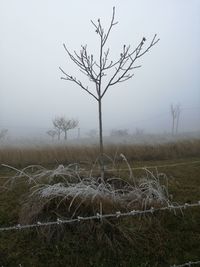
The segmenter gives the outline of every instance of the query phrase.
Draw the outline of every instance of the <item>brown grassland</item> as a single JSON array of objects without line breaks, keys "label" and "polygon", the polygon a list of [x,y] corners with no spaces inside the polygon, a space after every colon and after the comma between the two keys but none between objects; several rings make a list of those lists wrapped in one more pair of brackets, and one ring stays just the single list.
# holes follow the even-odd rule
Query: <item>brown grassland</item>
[{"label": "brown grassland", "polygon": [[[78,145],[65,145],[63,144],[61,145],[26,147],[17,148],[13,147],[2,147],[0,150],[0,162],[16,167],[25,167],[29,165],[36,164],[40,164],[44,166],[56,166],[59,164],[65,164],[76,163],[91,164],[95,162],[99,154],[99,150],[97,145],[84,145],[86,146]],[[125,155],[129,162],[134,162],[132,161],[168,160],[188,158],[200,156],[200,140],[192,140],[188,141],[181,141],[155,145],[132,144],[106,145],[105,148],[105,154],[114,160],[118,160],[121,153]],[[109,164],[110,162],[109,158],[108,160]]]}]

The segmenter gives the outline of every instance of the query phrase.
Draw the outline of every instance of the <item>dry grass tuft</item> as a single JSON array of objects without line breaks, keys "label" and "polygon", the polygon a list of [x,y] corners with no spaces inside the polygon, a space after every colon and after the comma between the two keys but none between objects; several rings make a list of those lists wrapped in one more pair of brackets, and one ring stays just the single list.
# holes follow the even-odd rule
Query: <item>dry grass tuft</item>
[{"label": "dry grass tuft", "polygon": [[139,178],[134,177],[126,158],[122,155],[123,159],[127,162],[131,174],[125,179],[118,177],[107,176],[104,180],[97,176],[93,176],[92,170],[88,176],[84,174],[84,170],[77,164],[71,164],[67,166],[61,165],[54,169],[50,170],[38,165],[33,166],[29,166],[21,170],[16,169],[7,165],[4,166],[14,169],[18,172],[4,184],[4,188],[13,188],[21,183],[25,184],[28,189],[22,199],[21,211],[19,216],[20,223],[27,224],[41,220],[54,219],[58,217],[65,218],[71,218],[79,216],[84,216],[93,215],[97,213],[111,213],[119,211],[129,211],[135,209],[146,209],[153,205],[158,206],[163,205],[169,202],[167,188],[167,179],[163,175],[158,173],[155,174],[144,168],[144,176]]}]

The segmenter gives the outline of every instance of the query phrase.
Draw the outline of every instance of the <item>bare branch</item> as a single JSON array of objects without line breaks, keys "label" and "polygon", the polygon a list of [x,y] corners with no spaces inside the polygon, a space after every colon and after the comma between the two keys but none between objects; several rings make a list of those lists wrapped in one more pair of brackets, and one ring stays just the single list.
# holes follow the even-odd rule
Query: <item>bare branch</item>
[{"label": "bare branch", "polygon": [[[156,44],[158,43],[160,39],[158,39],[160,38],[156,39],[157,34],[155,34],[150,44],[143,53],[139,54],[137,57],[137,58],[141,57],[151,49],[149,48],[151,48]],[[145,41],[147,40],[144,38],[142,38],[146,40]]]},{"label": "bare branch", "polygon": [[[151,47],[155,45],[159,40],[158,38],[156,41],[156,34],[155,34],[149,46],[141,53],[143,47],[146,40],[143,36],[142,40],[137,47],[133,51],[129,53],[130,47],[131,46],[123,46],[123,50],[121,54],[120,55],[120,59],[111,65],[110,69],[111,67],[119,65],[116,68],[115,72],[108,83],[103,92],[101,96],[101,98],[104,96],[109,87],[114,85],[118,83],[119,82],[123,82],[133,77],[134,75],[128,73],[134,69],[142,67],[140,66],[142,65],[133,66],[136,60],[142,56],[149,51]],[[125,65],[128,64],[128,66]],[[118,78],[115,77],[119,76],[118,77]]]},{"label": "bare branch", "polygon": [[82,86],[84,85],[80,82],[82,81],[77,80],[76,77],[71,76],[66,73],[60,66],[59,68],[61,71],[66,77],[61,77],[61,79],[71,81],[77,84],[78,85],[84,90],[91,95],[98,101],[98,99],[93,93],[88,90],[88,87]]},{"label": "bare branch", "polygon": [[103,47],[104,45],[105,44],[107,40],[111,30],[113,26],[117,24],[119,22],[114,22],[115,14],[115,7],[113,7],[113,12],[111,21],[110,26],[108,30],[106,35],[104,36],[103,41]]},{"label": "bare branch", "polygon": [[63,46],[69,56],[73,62],[81,68],[83,68],[81,61],[79,57],[75,52],[76,57],[77,55],[78,60],[70,53],[65,44],[63,44]]},{"label": "bare branch", "polygon": [[111,20],[110,25],[107,31],[108,32],[104,34],[104,30],[101,24],[101,22],[99,18],[97,23],[94,23],[91,19],[91,22],[95,28],[95,32],[99,35],[102,41],[101,43],[103,48],[103,46],[104,46],[110,34],[112,27],[116,25],[119,22],[114,22],[115,16],[115,7],[113,7],[113,11]]},{"label": "bare branch", "polygon": [[80,54],[79,56],[75,50],[74,52],[75,56],[72,55],[67,48],[65,44],[63,44],[64,47],[67,53],[73,62],[80,68],[81,72],[85,74],[89,79],[89,80],[95,82],[93,83],[97,83],[99,82],[97,73],[96,72],[94,68],[95,62],[93,59],[93,55],[88,55],[87,50],[87,46],[81,46]]}]

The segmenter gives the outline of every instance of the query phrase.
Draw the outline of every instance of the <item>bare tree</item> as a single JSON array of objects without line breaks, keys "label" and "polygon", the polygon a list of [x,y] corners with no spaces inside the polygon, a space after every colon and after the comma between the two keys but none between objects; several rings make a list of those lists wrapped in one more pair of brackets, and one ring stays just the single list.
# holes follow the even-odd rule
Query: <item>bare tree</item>
[{"label": "bare tree", "polygon": [[180,118],[180,113],[181,109],[180,108],[180,104],[177,104],[175,107],[172,103],[171,105],[171,109],[172,121],[172,131],[171,129],[172,135],[174,135],[178,133],[179,120]]},{"label": "bare tree", "polygon": [[136,69],[141,67],[141,65],[135,65],[136,61],[149,51],[159,40],[155,34],[149,45],[145,46],[146,40],[144,36],[137,46],[133,49],[129,46],[123,45],[122,50],[119,56],[115,61],[109,60],[110,49],[105,47],[112,28],[119,22],[115,22],[115,9],[113,6],[113,11],[111,21],[107,30],[104,29],[99,18],[96,23],[92,21],[91,22],[94,27],[95,31],[99,38],[99,54],[97,59],[95,61],[93,54],[89,54],[87,47],[87,45],[82,45],[81,48],[80,53],[75,52],[71,53],[68,49],[64,43],[63,45],[65,50],[71,60],[75,63],[82,73],[84,73],[94,85],[94,90],[81,82],[79,79],[72,75],[67,73],[61,68],[60,69],[64,76],[61,79],[72,82],[76,84],[89,94],[97,101],[98,105],[99,131],[100,166],[101,170],[101,176],[103,179],[104,173],[104,167],[103,156],[104,152],[103,143],[102,112],[102,100],[109,88],[117,84],[128,80],[133,77],[134,73],[132,72]]},{"label": "bare tree", "polygon": [[67,140],[67,133],[68,131],[77,127],[79,123],[78,120],[72,119],[67,119],[63,117],[61,118],[62,120],[62,124],[61,128],[64,133],[64,139]]},{"label": "bare tree", "polygon": [[68,119],[63,116],[59,116],[61,117],[56,117],[52,122],[54,127],[57,132],[58,138],[59,141],[60,139],[61,133],[64,132],[64,139],[67,140],[67,133],[68,131],[77,127],[79,122],[77,121],[79,120],[72,119]]},{"label": "bare tree", "polygon": [[173,104],[171,104],[171,108],[172,122],[172,129],[171,132],[173,136],[174,134],[175,125],[176,115],[176,110]]},{"label": "bare tree", "polygon": [[0,130],[0,140],[6,139],[5,138],[8,132],[8,129],[4,129]]},{"label": "bare tree", "polygon": [[180,104],[178,104],[176,108],[176,114],[177,112],[176,119],[176,134],[178,134],[178,129],[179,125],[180,115],[181,109],[180,108]]},{"label": "bare tree", "polygon": [[60,140],[60,137],[62,132],[63,118],[61,117],[57,117],[53,119],[52,122],[56,132],[57,132],[58,140]]},{"label": "bare tree", "polygon": [[46,133],[52,138],[52,142],[53,141],[55,137],[58,133],[56,129],[51,129],[53,130],[48,130]]}]

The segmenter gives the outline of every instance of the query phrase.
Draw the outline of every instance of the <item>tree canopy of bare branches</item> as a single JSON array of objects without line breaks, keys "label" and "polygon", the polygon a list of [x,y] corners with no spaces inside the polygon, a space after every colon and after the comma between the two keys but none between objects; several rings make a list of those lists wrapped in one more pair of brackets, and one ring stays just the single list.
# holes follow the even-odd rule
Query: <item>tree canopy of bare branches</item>
[{"label": "tree canopy of bare branches", "polygon": [[[67,140],[67,133],[68,131],[77,127],[79,123],[78,120],[72,119],[68,119],[63,116],[59,116],[61,117],[57,117],[52,121],[55,130],[51,130],[49,131],[48,132],[49,135],[52,136],[52,134],[56,132],[58,136],[58,140],[60,140],[61,133],[64,132],[64,139]],[[55,131],[53,132],[51,131]]]}]

